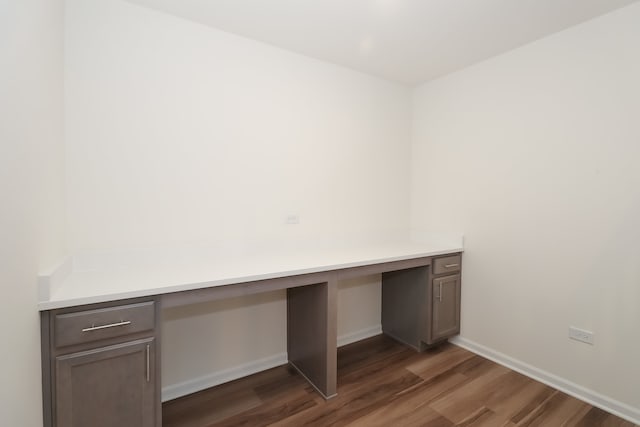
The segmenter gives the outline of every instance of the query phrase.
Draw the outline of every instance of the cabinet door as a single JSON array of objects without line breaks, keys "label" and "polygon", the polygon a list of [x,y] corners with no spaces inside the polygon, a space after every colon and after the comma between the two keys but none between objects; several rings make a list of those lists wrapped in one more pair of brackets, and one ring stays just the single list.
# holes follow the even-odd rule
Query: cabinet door
[{"label": "cabinet door", "polygon": [[460,274],[448,276],[433,279],[432,296],[432,327],[431,342],[458,334],[460,329]]},{"label": "cabinet door", "polygon": [[155,343],[153,338],[143,339],[56,357],[56,394],[55,417],[57,427],[117,427],[130,426],[151,427],[155,425],[155,378],[153,374],[155,369]]}]

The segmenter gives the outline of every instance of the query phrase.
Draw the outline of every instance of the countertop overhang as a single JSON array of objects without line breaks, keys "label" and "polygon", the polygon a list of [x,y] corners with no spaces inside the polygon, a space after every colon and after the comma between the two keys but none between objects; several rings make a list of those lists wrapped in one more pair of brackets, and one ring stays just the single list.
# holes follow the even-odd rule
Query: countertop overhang
[{"label": "countertop overhang", "polygon": [[208,288],[313,273],[325,272],[362,266],[463,252],[462,237],[419,242],[405,241],[299,248],[287,248],[265,247],[241,251],[217,247],[182,248],[176,249],[139,249],[76,255],[66,260],[50,272],[39,276],[39,296],[38,309],[42,311],[80,305]]}]

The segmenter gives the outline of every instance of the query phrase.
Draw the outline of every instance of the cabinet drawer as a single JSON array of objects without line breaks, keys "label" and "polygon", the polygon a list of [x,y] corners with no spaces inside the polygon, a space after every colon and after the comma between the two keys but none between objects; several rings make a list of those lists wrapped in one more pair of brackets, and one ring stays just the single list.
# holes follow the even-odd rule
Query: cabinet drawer
[{"label": "cabinet drawer", "polygon": [[461,255],[452,255],[454,256],[449,256],[435,259],[433,263],[433,274],[442,274],[446,273],[459,271],[461,267]]},{"label": "cabinet drawer", "polygon": [[103,339],[112,338],[154,329],[155,321],[154,301],[116,306],[92,310],[61,314],[55,315],[55,346],[59,347],[90,342]]}]

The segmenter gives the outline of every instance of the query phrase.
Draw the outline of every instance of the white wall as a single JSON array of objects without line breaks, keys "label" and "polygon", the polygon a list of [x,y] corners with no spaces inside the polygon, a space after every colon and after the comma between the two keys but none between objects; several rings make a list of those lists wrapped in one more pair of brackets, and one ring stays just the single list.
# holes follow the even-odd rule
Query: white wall
[{"label": "white wall", "polygon": [[2,197],[0,212],[0,289],[2,293],[2,308],[0,312],[0,341],[2,345],[2,362],[0,366],[0,424],[8,426],[37,426],[42,424],[39,316],[36,305],[36,275],[60,260],[64,254],[63,222],[64,212],[64,164],[62,107],[63,35],[63,5],[61,0],[0,1],[0,193]]},{"label": "white wall", "polygon": [[[76,251],[129,247],[201,244],[208,242],[239,248],[270,242],[292,244],[368,238],[409,228],[410,91],[404,87],[120,1],[68,0],[66,16],[65,73],[68,204],[70,246]],[[165,312],[163,382],[167,386],[285,351],[285,301],[282,292],[219,304]],[[379,276],[340,286],[352,302],[340,306],[340,332],[345,335],[380,324]],[[284,225],[288,214],[299,214],[300,225]]]},{"label": "white wall", "polygon": [[[462,315],[462,337],[523,362],[627,405],[630,413],[640,414],[640,340],[638,335],[640,291],[640,120],[640,4],[636,4],[421,86],[415,91],[412,166],[412,227],[465,232]],[[594,347],[567,339],[570,324],[595,332]]]}]

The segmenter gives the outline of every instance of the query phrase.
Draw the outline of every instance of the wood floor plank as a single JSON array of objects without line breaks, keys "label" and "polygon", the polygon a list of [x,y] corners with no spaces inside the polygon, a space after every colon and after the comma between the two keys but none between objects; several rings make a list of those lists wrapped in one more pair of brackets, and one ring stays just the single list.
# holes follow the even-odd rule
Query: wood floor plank
[{"label": "wood floor plank", "polygon": [[576,427],[589,427],[593,426],[606,427],[636,427],[633,423],[621,419],[598,408],[591,407],[582,419],[576,423]]},{"label": "wood floor plank", "polygon": [[489,370],[471,381],[464,384],[455,390],[431,403],[429,406],[455,423],[459,423],[485,405],[484,404],[487,398],[487,393],[492,383],[500,382],[498,380],[509,373],[508,369],[499,365],[493,365]]},{"label": "wood floor plank", "polygon": [[396,351],[389,354],[385,353],[373,360],[368,361],[366,364],[350,365],[339,369],[338,382],[338,395],[347,392],[354,387],[359,387],[371,380],[375,381],[375,377],[384,372],[396,371],[401,366],[403,370],[406,364],[411,363],[419,358],[420,354],[406,347],[401,347],[401,351]]},{"label": "wood floor plank", "polygon": [[177,399],[171,402],[171,411],[164,411],[163,418],[163,427],[198,427],[210,424],[235,414],[241,413],[260,405],[262,401],[253,388],[235,384],[235,382],[218,387],[211,388],[189,396]]},{"label": "wood floor plank", "polygon": [[340,356],[337,362],[338,369],[341,372],[355,371],[362,367],[373,363],[377,363],[379,359],[389,356],[396,353],[405,353],[406,347],[398,344],[398,342],[386,336],[380,335],[381,339],[369,339],[363,340],[357,343],[358,351],[352,351],[353,345],[345,346],[338,349]]},{"label": "wood floor plank", "polygon": [[514,423],[521,420],[525,415],[536,407],[547,397],[553,392],[553,389],[541,383],[536,382],[522,375],[513,372],[514,375],[510,375],[506,378],[514,380],[514,384],[507,383],[503,385],[504,389],[488,398],[486,405],[494,412],[504,417]]},{"label": "wood floor plank", "polygon": [[398,369],[378,375],[367,387],[359,386],[340,392],[337,397],[330,400],[319,406],[299,414],[288,422],[276,424],[284,426],[288,425],[325,426],[329,425],[336,426],[346,425],[383,404],[385,400],[390,398],[401,391],[423,380],[413,374],[403,369]]},{"label": "wood floor plank", "polygon": [[474,356],[456,366],[452,368],[453,371],[464,375],[471,380],[472,380],[486,374],[490,370],[495,368],[496,364],[487,359],[476,355],[472,355]]},{"label": "wood floor plank", "polygon": [[467,381],[467,378],[462,375],[454,373],[444,373],[428,381],[423,381],[391,397],[387,403],[363,416],[350,425],[364,426],[410,425],[414,422],[410,420],[414,418],[413,414],[423,414],[426,419],[433,419],[433,422],[448,425],[453,424],[449,421],[435,421],[442,416],[428,407],[428,403],[439,396],[455,388],[461,383]]},{"label": "wood floor plank", "polygon": [[455,425],[450,421],[430,408],[426,405],[422,405],[409,411],[399,412],[396,408],[388,407],[389,412],[384,411],[381,413],[377,411],[376,417],[366,416],[357,419],[346,425],[349,427],[385,427],[392,426],[415,427],[421,426],[436,427],[451,427]]},{"label": "wood floor plank", "polygon": [[285,365],[163,404],[163,426],[168,427],[201,427],[266,426],[289,427],[307,426],[394,427],[441,427],[464,426],[468,427],[565,426],[592,427],[634,427],[630,423],[449,343],[421,354],[385,336],[379,336],[340,348],[338,352],[338,396],[326,401],[293,369]]},{"label": "wood floor plank", "polygon": [[309,392],[312,388],[303,377],[297,373],[295,369],[289,365],[285,365],[274,369],[285,370],[287,374],[274,375],[270,381],[257,383],[253,387],[254,392],[262,399],[274,399],[284,394],[285,395],[289,393],[292,388],[297,387],[304,388],[309,387]]},{"label": "wood floor plank", "polygon": [[451,369],[472,358],[473,354],[459,347],[451,345],[446,345],[442,351],[435,353],[431,353],[427,352],[424,357],[407,366],[407,369],[425,379],[428,379],[441,373]]},{"label": "wood floor plank", "polygon": [[179,411],[177,410],[163,416],[163,426],[168,427],[200,427],[206,425],[210,425],[234,415],[243,413],[251,409],[259,406],[262,402],[251,388],[243,392],[239,391],[235,391],[227,395],[225,399],[216,399],[208,401],[204,401],[190,408],[186,407]]},{"label": "wood floor plank", "polygon": [[515,414],[511,417],[511,421],[517,425],[521,422],[527,417],[537,408],[554,394],[557,390],[537,382],[538,386],[536,391],[532,391],[531,394],[523,407]]},{"label": "wood floor plank", "polygon": [[206,427],[226,427],[249,426],[259,427],[272,425],[283,419],[287,419],[309,408],[318,405],[307,389],[298,387],[290,391],[287,396],[282,396],[271,399],[254,408],[239,414],[225,418],[215,423],[209,424]]},{"label": "wood floor plank", "polygon": [[498,415],[485,406],[482,406],[475,411],[464,419],[456,424],[457,427],[468,427],[491,426],[502,425],[507,421],[503,419],[500,419]]},{"label": "wood floor plank", "polygon": [[[558,391],[554,391],[552,395],[531,412],[531,413],[516,425],[520,427],[531,427],[557,425],[558,426],[572,426],[578,423],[581,418],[583,418],[589,405]],[[580,416],[576,418],[576,414],[582,412]]]}]

